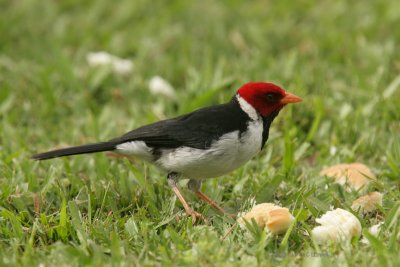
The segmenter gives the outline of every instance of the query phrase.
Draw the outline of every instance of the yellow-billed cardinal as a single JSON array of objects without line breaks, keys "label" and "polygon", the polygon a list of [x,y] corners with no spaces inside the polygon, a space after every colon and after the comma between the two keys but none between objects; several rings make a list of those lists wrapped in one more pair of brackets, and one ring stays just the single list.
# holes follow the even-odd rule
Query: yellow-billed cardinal
[{"label": "yellow-billed cardinal", "polygon": [[268,138],[269,129],[272,122],[279,112],[286,104],[300,102],[301,98],[285,91],[275,84],[262,82],[251,82],[240,87],[235,96],[227,103],[200,109],[178,117],[157,122],[138,128],[110,141],[65,148],[33,155],[32,159],[43,160],[72,155],[108,151],[112,151],[122,155],[138,157],[153,163],[160,168],[168,173],[167,181],[181,202],[188,214],[192,217],[193,221],[202,216],[189,207],[179,190],[177,186],[177,180],[181,177],[189,178],[188,187],[202,199],[218,210],[224,212],[222,208],[200,191],[201,179],[221,176],[243,165],[262,149]]}]

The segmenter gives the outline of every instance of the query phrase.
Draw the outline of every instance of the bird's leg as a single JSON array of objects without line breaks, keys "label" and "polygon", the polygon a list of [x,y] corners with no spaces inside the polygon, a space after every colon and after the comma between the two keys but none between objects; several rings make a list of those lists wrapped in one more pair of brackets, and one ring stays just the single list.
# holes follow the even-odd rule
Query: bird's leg
[{"label": "bird's leg", "polygon": [[202,200],[208,204],[216,210],[220,212],[225,215],[227,215],[233,218],[237,217],[236,216],[232,214],[227,213],[226,211],[213,200],[205,194],[204,193],[200,191],[201,184],[201,180],[197,180],[191,179],[188,183],[188,188],[192,191]]},{"label": "bird's leg", "polygon": [[179,190],[177,186],[177,174],[175,173],[169,173],[167,177],[167,180],[169,185],[182,204],[187,214],[191,216],[192,218],[192,222],[195,223],[197,218],[202,218],[206,223],[207,221],[203,216],[203,215],[193,210],[187,203],[183,196]]}]

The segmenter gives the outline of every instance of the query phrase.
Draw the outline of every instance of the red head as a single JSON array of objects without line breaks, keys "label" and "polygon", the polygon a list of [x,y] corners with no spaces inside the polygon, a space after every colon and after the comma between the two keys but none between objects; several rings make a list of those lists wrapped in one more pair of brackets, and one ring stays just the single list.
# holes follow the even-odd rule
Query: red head
[{"label": "red head", "polygon": [[256,109],[256,110],[261,116],[265,117],[269,116],[272,112],[277,111],[283,108],[286,104],[300,102],[303,100],[299,97],[287,92],[278,86],[272,83],[258,82],[251,82],[244,85],[239,89],[237,93],[252,106]]}]

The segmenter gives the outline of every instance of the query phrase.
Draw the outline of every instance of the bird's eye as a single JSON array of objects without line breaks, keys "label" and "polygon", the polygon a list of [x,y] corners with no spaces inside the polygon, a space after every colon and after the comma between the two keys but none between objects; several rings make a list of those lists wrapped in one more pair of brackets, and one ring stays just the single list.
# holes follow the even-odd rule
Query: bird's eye
[{"label": "bird's eye", "polygon": [[278,99],[278,95],[274,93],[268,93],[266,96],[267,101],[270,102],[276,102]]}]

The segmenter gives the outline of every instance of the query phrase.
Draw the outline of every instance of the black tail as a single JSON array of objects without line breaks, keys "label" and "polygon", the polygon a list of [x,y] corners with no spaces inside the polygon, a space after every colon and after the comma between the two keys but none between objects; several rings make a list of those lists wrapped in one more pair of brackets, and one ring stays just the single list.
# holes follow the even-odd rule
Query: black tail
[{"label": "black tail", "polygon": [[43,160],[60,157],[81,154],[92,153],[106,151],[114,150],[116,145],[114,142],[101,142],[99,143],[89,144],[78,146],[71,147],[60,149],[50,151],[33,155],[31,158],[37,160]]}]

